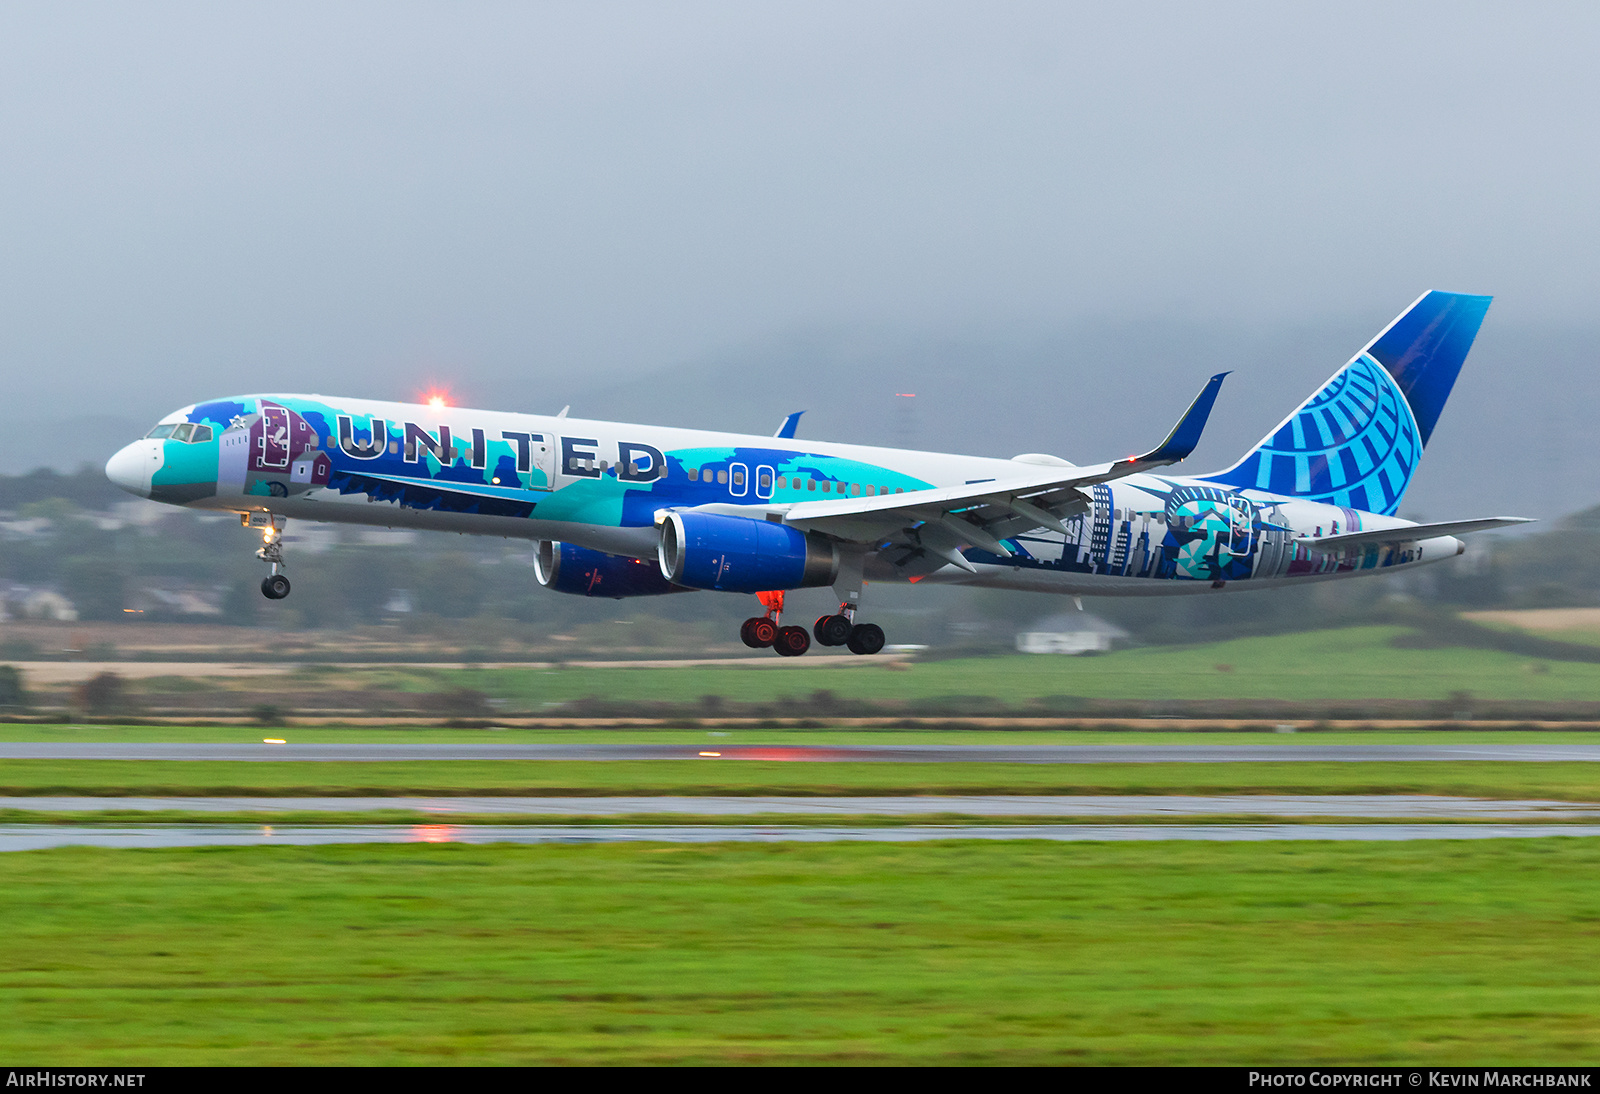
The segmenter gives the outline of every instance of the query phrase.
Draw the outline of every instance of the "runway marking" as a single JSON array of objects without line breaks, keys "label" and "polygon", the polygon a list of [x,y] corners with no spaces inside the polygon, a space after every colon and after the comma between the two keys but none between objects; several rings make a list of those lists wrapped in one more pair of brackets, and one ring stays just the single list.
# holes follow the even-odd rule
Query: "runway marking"
[{"label": "runway marking", "polygon": [[492,826],[427,824],[421,825],[283,826],[199,826],[91,828],[78,826],[0,825],[0,852],[34,850],[71,846],[134,849],[222,846],[439,843],[514,844],[659,842],[674,843],[867,842],[901,843],[946,840],[1037,840],[1074,842],[1173,841],[1255,842],[1266,841],[1361,841],[1470,840],[1600,836],[1600,825],[1391,824],[1225,825],[1072,825],[847,827],[642,825],[624,826]]},{"label": "runway marking", "polygon": [[[1487,744],[1473,747],[1439,744],[1366,745],[1305,743],[1262,745],[940,745],[721,745],[719,758],[737,760],[815,762],[922,762],[1076,764],[1103,763],[1426,762],[1437,761],[1550,762],[1600,762],[1600,745]],[[473,760],[587,761],[701,759],[701,749],[693,744],[517,743],[224,743],[0,742],[0,759],[367,762]]]}]

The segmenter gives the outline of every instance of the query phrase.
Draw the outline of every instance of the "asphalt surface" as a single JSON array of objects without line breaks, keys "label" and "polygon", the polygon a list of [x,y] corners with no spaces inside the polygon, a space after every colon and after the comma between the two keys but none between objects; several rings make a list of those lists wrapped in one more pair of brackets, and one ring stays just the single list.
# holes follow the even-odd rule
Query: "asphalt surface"
[{"label": "asphalt surface", "polygon": [[693,759],[729,759],[783,761],[1074,763],[1372,762],[1465,761],[1524,762],[1600,762],[1600,745],[1503,744],[1313,745],[877,745],[871,746],[723,745],[707,748],[692,745],[640,744],[316,743],[265,744],[191,743],[0,742],[0,759],[225,761],[329,761],[348,762],[474,760],[576,760],[599,761]]},{"label": "asphalt surface", "polygon": [[637,842],[698,843],[733,842],[920,842],[936,840],[1175,841],[1377,841],[1452,840],[1600,836],[1600,826],[1570,825],[1421,824],[1295,824],[1287,825],[1021,825],[1007,826],[797,827],[744,825],[530,826],[375,825],[355,826],[157,826],[102,828],[76,826],[0,825],[0,851],[22,851],[68,846],[140,848],[388,843],[604,843]]},{"label": "asphalt surface", "polygon": [[1089,796],[990,795],[986,796],[827,797],[644,796],[622,797],[159,797],[25,796],[0,797],[0,808],[42,812],[147,811],[177,810],[206,813],[277,812],[363,813],[385,809],[440,815],[488,814],[604,817],[683,814],[705,816],[793,815],[1059,817],[1199,816],[1340,817],[1371,819],[1488,820],[1557,820],[1600,819],[1600,804],[1546,800],[1495,800],[1416,795],[1123,795]]}]

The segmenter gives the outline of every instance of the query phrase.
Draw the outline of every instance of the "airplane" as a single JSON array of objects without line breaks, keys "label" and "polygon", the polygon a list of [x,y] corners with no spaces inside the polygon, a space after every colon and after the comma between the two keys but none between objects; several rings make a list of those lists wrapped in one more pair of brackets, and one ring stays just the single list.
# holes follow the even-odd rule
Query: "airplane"
[{"label": "airplane", "polygon": [[[1073,595],[1203,594],[1397,572],[1462,554],[1461,534],[1525,523],[1524,518],[1498,517],[1418,524],[1395,515],[1492,298],[1432,291],[1420,297],[1238,461],[1218,472],[1182,477],[1157,472],[1194,451],[1226,373],[1211,377],[1162,443],[1140,455],[1084,466],[1037,452],[1008,460],[796,439],[798,412],[769,437],[553,416],[309,395],[259,394],[211,400],[178,409],[107,461],[109,480],[134,495],[194,509],[233,511],[262,537],[263,595],[277,601],[289,594],[282,535],[289,519],[516,537],[536,542],[535,579],[556,592],[621,599],[696,590],[756,594],[765,611],[740,627],[745,644],[799,657],[815,642],[869,656],[884,648],[885,632],[857,617],[868,582],[950,583]],[[781,623],[785,591],[832,586],[840,607],[808,628]]]}]

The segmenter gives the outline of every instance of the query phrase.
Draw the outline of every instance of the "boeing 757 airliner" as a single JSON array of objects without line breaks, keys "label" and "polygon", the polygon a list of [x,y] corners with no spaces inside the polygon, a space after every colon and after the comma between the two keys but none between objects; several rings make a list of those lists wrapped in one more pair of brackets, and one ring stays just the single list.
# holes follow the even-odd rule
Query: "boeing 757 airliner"
[{"label": "boeing 757 airliner", "polygon": [[[207,401],[175,411],[107,462],[108,478],[132,494],[190,508],[233,511],[263,538],[257,555],[270,566],[261,591],[272,600],[289,595],[281,538],[287,519],[329,521],[525,538],[537,542],[536,579],[555,592],[621,598],[700,589],[758,595],[767,611],[746,621],[740,634],[748,645],[798,657],[815,641],[872,655],[885,645],[882,628],[856,619],[868,581],[946,582],[1073,595],[1208,593],[1396,571],[1461,554],[1459,535],[1523,522],[1510,516],[1415,525],[1395,515],[1489,305],[1490,297],[1430,292],[1422,296],[1241,459],[1219,472],[1181,477],[1156,472],[1193,452],[1226,373],[1211,378],[1165,440],[1145,454],[1083,467],[1043,453],[995,459],[795,439],[797,413],[770,437],[427,405],[291,394],[257,394]],[[784,590],[832,586],[841,607],[810,628],[780,625]]]}]

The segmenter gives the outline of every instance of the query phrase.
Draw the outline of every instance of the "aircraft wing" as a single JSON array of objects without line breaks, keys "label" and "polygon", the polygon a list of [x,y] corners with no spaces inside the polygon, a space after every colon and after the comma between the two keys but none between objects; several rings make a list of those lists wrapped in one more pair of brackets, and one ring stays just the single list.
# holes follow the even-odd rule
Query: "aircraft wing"
[{"label": "aircraft wing", "polygon": [[[1147,453],[1108,463],[1082,467],[1054,466],[1003,479],[872,497],[796,503],[787,510],[784,521],[793,526],[859,542],[902,537],[964,569],[973,570],[958,548],[968,545],[1003,556],[1012,554],[1001,541],[1010,535],[1040,527],[1066,532],[1063,520],[1084,511],[1089,503],[1080,488],[1178,462],[1188,456],[1197,444],[1226,373],[1211,378],[1163,442]],[[907,538],[896,535],[914,525]]]},{"label": "aircraft wing", "polygon": [[1374,544],[1402,543],[1443,536],[1453,536],[1511,526],[1532,522],[1532,518],[1498,517],[1459,521],[1411,525],[1318,537],[1302,536],[1291,542],[1323,550]]}]

